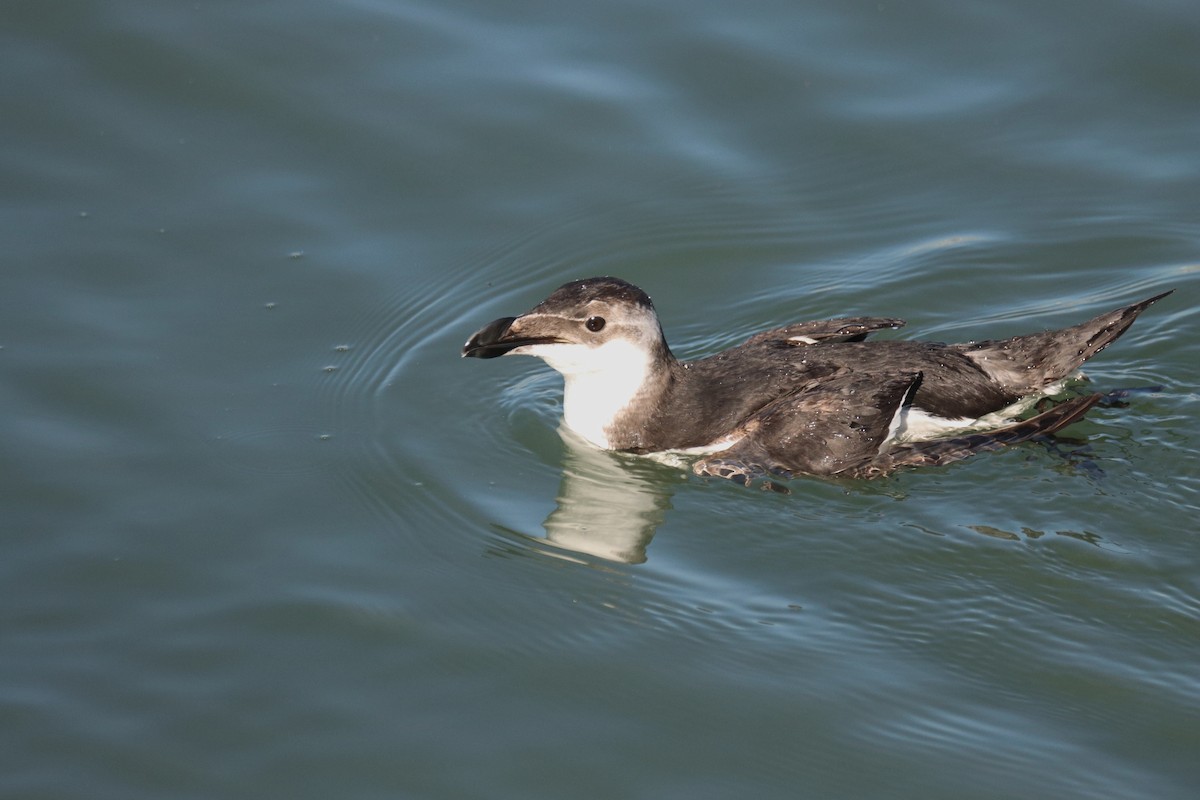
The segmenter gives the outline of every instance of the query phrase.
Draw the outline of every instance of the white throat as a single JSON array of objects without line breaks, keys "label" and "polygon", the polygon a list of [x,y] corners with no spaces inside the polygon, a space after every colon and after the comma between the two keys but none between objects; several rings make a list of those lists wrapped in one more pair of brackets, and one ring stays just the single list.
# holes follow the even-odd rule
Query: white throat
[{"label": "white throat", "polygon": [[602,345],[591,347],[580,344],[559,344],[524,346],[520,353],[539,356],[564,376],[564,422],[568,428],[595,446],[606,449],[612,449],[608,432],[615,420],[630,404],[642,388],[651,372],[652,362],[650,354],[636,343],[623,339],[614,339]]}]

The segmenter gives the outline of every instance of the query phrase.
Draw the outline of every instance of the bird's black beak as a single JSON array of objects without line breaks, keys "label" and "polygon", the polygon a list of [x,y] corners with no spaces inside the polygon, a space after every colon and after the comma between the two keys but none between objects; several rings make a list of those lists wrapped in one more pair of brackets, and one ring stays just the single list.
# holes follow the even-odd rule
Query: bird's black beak
[{"label": "bird's black beak", "polygon": [[[524,317],[506,317],[495,320],[476,332],[465,344],[462,351],[462,357],[492,358],[504,355],[516,348],[526,345],[557,343],[563,341],[555,336],[546,336],[528,335],[537,332],[531,329],[536,328],[539,315],[533,314]],[[525,331],[519,321],[528,320],[530,331]]]},{"label": "bird's black beak", "polygon": [[504,355],[520,343],[511,343],[502,341],[504,335],[515,320],[515,317],[504,317],[491,322],[471,336],[464,346],[462,352],[462,357],[492,358]]}]

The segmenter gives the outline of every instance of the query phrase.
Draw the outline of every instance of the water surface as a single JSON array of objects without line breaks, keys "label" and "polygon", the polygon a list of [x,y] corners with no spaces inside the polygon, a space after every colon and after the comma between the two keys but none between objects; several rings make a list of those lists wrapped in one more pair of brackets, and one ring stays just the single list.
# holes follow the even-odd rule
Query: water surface
[{"label": "water surface", "polygon": [[[1200,780],[1200,559],[1195,291],[1200,283],[1200,12],[1190,3],[772,3],[278,2],[181,4],[119,0],[15,5],[0,32],[4,119],[0,129],[0,209],[7,255],[0,279],[0,587],[0,794],[43,798],[326,797],[1191,798]],[[1094,388],[1164,387],[1094,412],[1055,447],[1033,445],[870,483],[798,480],[787,497],[690,477],[686,469],[578,448],[558,434],[560,379],[533,359],[459,360],[460,344],[485,321],[525,310],[564,280],[616,273],[651,292],[677,354],[702,356],[769,325],[866,313],[907,318],[900,336],[977,339],[1061,326],[1170,288],[1176,290],[1087,368]]]}]

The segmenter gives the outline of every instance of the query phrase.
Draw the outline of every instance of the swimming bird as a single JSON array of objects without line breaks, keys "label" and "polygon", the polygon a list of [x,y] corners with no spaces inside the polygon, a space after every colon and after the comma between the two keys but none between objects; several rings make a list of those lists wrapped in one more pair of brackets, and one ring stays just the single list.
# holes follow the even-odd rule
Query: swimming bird
[{"label": "swimming bird", "polygon": [[871,333],[902,327],[904,320],[885,317],[854,317],[796,323],[755,334],[741,344],[706,358],[682,362],[671,353],[650,296],[632,284],[612,276],[569,281],[524,315],[497,319],[473,334],[461,350],[464,357],[489,358],[513,354],[539,357],[563,375],[565,426],[598,448],[642,454],[677,451],[702,457],[692,465],[695,474],[726,478],[745,484],[774,475],[785,478],[803,475],[874,478],[901,467],[942,464],[1057,431],[1079,420],[1103,396],[1097,393],[1072,398],[1022,422],[1013,417],[1074,374],[1081,364],[1117,339],[1148,306],[1168,295],[1169,291],[1066,328],[1004,339],[948,344],[924,340],[866,340]]}]

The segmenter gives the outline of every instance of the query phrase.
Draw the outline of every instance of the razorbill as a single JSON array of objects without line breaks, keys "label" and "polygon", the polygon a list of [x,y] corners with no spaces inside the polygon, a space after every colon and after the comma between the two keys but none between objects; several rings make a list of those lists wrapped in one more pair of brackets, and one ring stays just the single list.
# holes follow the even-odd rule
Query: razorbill
[{"label": "razorbill", "polygon": [[692,467],[696,474],[728,478],[744,484],[769,474],[787,478],[800,474],[870,478],[887,474],[899,467],[942,464],[1053,432],[1076,422],[1102,397],[1098,394],[1074,397],[1019,423],[1011,417],[1070,377],[1082,363],[1118,338],[1142,311],[1169,292],[1115,310],[1073,327],[1004,339],[951,344],[900,340],[864,341],[871,332],[902,327],[903,319],[860,317],[804,322],[762,332],[721,353],[693,361],[678,361],[669,348],[650,297],[638,287],[617,278],[599,277],[568,282],[524,315],[494,320],[470,337],[461,351],[464,357],[490,358],[511,354],[538,356],[564,376],[564,421],[567,427],[598,448],[643,454],[677,451],[703,456]]}]

